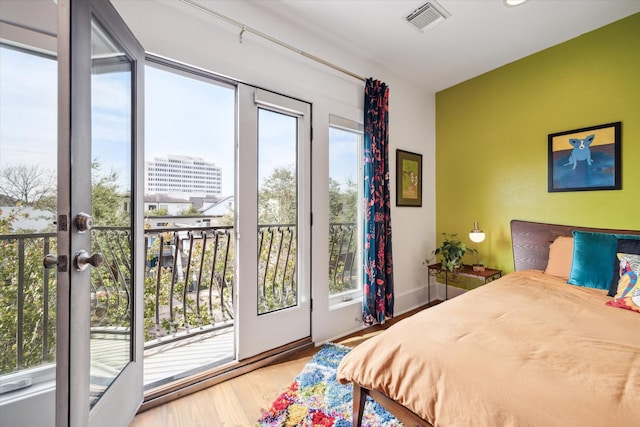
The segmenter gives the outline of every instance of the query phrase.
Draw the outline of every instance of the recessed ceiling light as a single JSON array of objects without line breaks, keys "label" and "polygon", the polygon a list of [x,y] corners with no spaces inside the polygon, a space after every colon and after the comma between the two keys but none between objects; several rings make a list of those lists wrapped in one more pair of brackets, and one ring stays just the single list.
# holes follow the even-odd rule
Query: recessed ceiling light
[{"label": "recessed ceiling light", "polygon": [[509,7],[516,6],[518,6],[526,2],[528,0],[504,0],[504,4]]}]

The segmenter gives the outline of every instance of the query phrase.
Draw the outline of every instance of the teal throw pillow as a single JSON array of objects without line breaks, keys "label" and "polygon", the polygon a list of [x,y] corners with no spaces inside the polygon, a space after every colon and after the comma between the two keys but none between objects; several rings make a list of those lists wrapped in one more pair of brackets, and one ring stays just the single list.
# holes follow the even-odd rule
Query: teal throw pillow
[{"label": "teal throw pillow", "polygon": [[573,258],[570,276],[567,283],[574,285],[593,288],[609,290],[612,278],[611,274],[617,249],[618,239],[625,239],[640,240],[640,235],[631,235],[613,234],[594,232],[589,232],[573,230],[574,242],[574,247]]}]

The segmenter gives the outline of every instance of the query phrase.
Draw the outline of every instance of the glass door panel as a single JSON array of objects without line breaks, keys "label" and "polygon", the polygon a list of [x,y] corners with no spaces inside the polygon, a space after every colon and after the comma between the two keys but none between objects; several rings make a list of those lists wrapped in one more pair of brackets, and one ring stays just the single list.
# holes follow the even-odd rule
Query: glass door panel
[{"label": "glass door panel", "polygon": [[260,108],[258,112],[258,298],[258,311],[259,315],[294,306],[298,304],[297,275],[297,222],[298,218],[297,175],[297,117]]},{"label": "glass door panel", "polygon": [[133,222],[131,209],[132,179],[132,63],[118,42],[112,39],[97,21],[92,20],[91,29],[92,62],[91,77],[91,211],[93,215],[93,225],[91,232],[93,254],[103,254],[103,263],[90,271],[91,290],[89,303],[91,308],[90,329],[90,406],[94,405],[126,365],[133,359],[132,344],[132,298],[133,256],[131,243]]}]

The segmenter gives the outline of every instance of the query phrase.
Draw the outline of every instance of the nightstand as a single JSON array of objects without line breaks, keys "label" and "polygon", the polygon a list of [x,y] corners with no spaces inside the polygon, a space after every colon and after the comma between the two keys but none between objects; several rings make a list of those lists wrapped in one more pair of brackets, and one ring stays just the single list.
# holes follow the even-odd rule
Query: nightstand
[{"label": "nightstand", "polygon": [[[455,276],[464,276],[479,279],[485,284],[503,276],[501,270],[486,268],[482,271],[474,271],[473,266],[469,265],[464,265],[459,269],[452,272],[442,268],[440,263],[428,265],[428,272],[430,276],[436,276],[444,272],[445,274],[445,299],[448,299],[448,286],[449,280],[455,281]],[[428,292],[428,297],[430,301],[430,292]],[[429,289],[430,291],[430,284]]]}]

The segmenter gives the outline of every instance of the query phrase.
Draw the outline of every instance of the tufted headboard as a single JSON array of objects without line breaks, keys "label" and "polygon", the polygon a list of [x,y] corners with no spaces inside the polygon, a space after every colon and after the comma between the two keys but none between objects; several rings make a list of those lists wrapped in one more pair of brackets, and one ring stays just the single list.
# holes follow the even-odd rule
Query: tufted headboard
[{"label": "tufted headboard", "polygon": [[511,234],[515,271],[530,269],[545,270],[548,261],[549,247],[552,242],[559,236],[572,236],[572,231],[575,230],[621,234],[631,234],[640,235],[640,230],[622,230],[550,224],[517,220],[511,220]]}]

